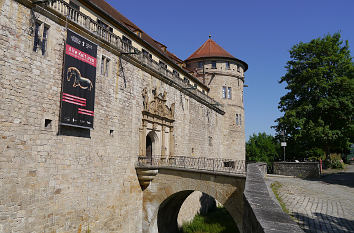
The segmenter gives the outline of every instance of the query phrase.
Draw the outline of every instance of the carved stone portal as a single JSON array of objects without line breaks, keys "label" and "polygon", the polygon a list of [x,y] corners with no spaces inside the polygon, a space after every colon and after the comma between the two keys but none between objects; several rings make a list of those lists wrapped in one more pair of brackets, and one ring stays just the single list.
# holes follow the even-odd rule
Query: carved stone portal
[{"label": "carved stone portal", "polygon": [[174,155],[174,142],[173,127],[175,107],[175,103],[172,103],[170,107],[166,105],[167,99],[167,92],[165,91],[162,93],[158,93],[157,88],[152,89],[151,93],[149,93],[148,89],[144,88],[142,92],[143,102],[142,121],[142,125],[139,131],[140,133],[140,149],[139,156],[146,156],[146,136],[152,131],[159,137],[155,140],[152,151],[154,156],[159,156],[159,155],[163,157],[167,155],[172,156]]},{"label": "carved stone portal", "polygon": [[165,91],[162,93],[158,94],[156,87],[152,90],[153,98],[150,102],[148,93],[147,88],[144,88],[142,92],[143,100],[143,114],[145,113],[146,114],[153,115],[161,119],[163,118],[169,121],[174,121],[174,117],[175,103],[172,103],[170,108],[166,104],[166,98],[167,92]]}]

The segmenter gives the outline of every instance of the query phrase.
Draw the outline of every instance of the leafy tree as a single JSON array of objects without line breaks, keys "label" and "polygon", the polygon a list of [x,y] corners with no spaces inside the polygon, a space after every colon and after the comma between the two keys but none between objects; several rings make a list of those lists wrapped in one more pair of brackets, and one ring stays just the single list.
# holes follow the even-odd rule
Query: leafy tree
[{"label": "leafy tree", "polygon": [[286,64],[287,73],[281,78],[280,83],[286,83],[287,94],[281,97],[278,108],[285,114],[276,120],[277,125],[274,127],[279,136],[284,131],[289,146],[288,149],[293,152],[294,157],[306,157],[314,151],[322,151],[328,155],[333,152],[342,153],[347,151],[354,135],[353,112],[354,90],[354,66],[347,41],[343,42],[339,33],[311,40],[308,44],[301,42],[290,49],[290,56],[291,60]]},{"label": "leafy tree", "polygon": [[258,135],[254,134],[250,137],[246,144],[246,156],[247,160],[261,162],[265,162],[269,165],[271,165],[271,163],[279,158],[279,154],[278,153],[280,149],[280,145],[272,135],[268,135],[265,133],[258,133]]}]

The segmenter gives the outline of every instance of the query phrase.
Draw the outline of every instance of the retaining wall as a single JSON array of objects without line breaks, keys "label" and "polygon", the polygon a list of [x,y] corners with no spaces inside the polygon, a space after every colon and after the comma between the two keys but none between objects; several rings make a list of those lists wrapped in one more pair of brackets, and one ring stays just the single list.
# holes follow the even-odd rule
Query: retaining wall
[{"label": "retaining wall", "polygon": [[283,232],[292,233],[303,233],[299,226],[286,214],[281,209],[278,204],[271,199],[264,181],[264,172],[263,174],[265,163],[255,163],[247,165],[247,173],[246,184],[244,194],[244,216],[243,233],[285,233]]},{"label": "retaining wall", "polygon": [[320,175],[320,166],[318,162],[276,162],[273,164],[274,168],[274,174],[280,175],[291,176],[295,176],[301,178],[312,178],[319,177]]}]

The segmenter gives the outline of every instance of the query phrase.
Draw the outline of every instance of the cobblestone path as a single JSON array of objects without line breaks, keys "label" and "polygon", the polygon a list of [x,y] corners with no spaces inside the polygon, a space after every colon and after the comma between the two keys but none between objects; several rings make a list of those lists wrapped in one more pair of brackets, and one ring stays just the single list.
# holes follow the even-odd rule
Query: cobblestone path
[{"label": "cobblestone path", "polygon": [[328,175],[320,179],[312,180],[307,180],[295,178],[283,177],[266,177],[267,185],[277,181],[283,185],[279,190],[279,196],[285,204],[290,213],[304,231],[308,233],[320,233],[324,232],[335,233],[354,233],[354,164],[347,168],[346,172],[344,172]]}]

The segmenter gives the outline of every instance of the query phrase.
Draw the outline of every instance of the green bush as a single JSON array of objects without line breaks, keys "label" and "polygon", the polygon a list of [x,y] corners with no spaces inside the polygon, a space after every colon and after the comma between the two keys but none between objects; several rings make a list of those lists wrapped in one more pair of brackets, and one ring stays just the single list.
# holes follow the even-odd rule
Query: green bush
[{"label": "green bush", "polygon": [[330,154],[329,158],[325,161],[325,163],[326,167],[336,169],[344,169],[344,163],[342,159],[340,154]]},{"label": "green bush", "polygon": [[183,233],[235,233],[239,232],[237,227],[233,219],[229,214],[224,207],[218,207],[213,211],[209,212],[206,216],[198,215],[194,218],[190,223],[183,224],[181,231]]}]

